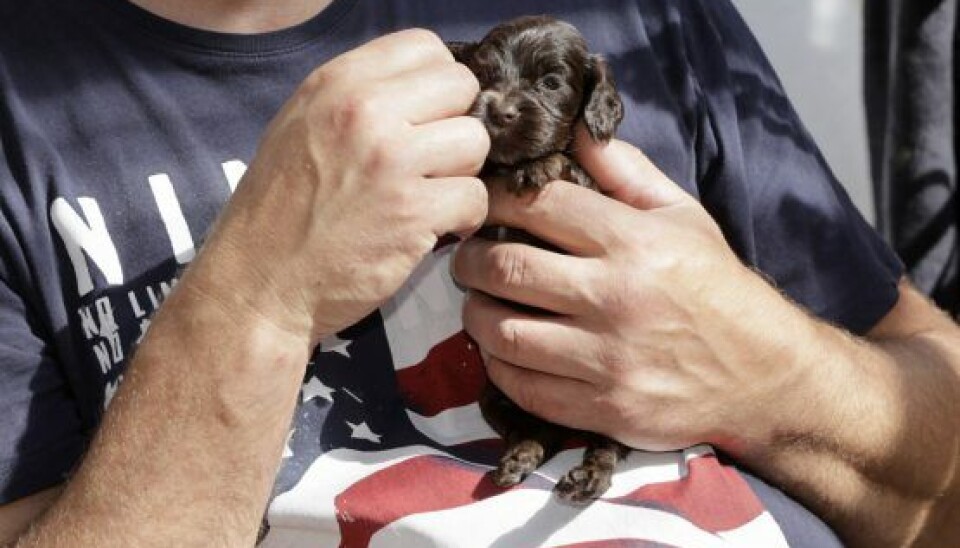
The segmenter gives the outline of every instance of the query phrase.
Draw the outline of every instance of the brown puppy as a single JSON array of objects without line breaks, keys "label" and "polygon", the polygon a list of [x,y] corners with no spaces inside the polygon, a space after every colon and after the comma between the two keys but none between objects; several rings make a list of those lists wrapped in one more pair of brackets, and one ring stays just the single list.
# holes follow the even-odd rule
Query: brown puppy
[{"label": "brown puppy", "polygon": [[[546,16],[521,17],[498,26],[479,42],[449,44],[454,56],[474,72],[482,85],[471,114],[483,121],[491,137],[491,150],[482,174],[485,180],[505,184],[514,192],[535,191],[551,181],[566,180],[591,188],[597,188],[591,178],[572,159],[569,154],[576,124],[582,121],[594,140],[609,141],[623,117],[623,106],[607,65],[599,56],[589,54],[585,41],[573,26]],[[567,440],[574,438],[585,439],[588,445],[582,464],[567,473],[558,483],[555,490],[561,498],[573,502],[587,502],[598,497],[609,488],[616,463],[626,455],[628,449],[617,442],[596,434],[575,431],[546,422],[523,411],[489,382],[479,401],[484,417],[505,440],[507,448],[493,476],[494,483],[504,487],[515,485],[559,451]],[[504,237],[549,247],[527,235],[511,231]],[[496,231],[503,240],[505,231]]]}]

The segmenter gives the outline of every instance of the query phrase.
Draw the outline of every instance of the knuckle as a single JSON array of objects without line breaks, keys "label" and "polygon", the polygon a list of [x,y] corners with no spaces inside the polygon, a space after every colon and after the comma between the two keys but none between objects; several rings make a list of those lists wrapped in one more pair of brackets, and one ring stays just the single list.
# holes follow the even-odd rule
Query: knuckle
[{"label": "knuckle", "polygon": [[475,177],[480,175],[485,164],[491,147],[491,139],[482,122],[472,117],[463,117],[452,121],[455,125],[451,126],[456,139],[449,139],[449,152],[451,156],[450,164],[458,166],[457,170],[458,174],[469,175]]},{"label": "knuckle", "polygon": [[580,213],[580,204],[571,198],[570,188],[574,185],[560,182],[561,184],[546,184],[535,193],[529,193],[530,195],[524,202],[523,209],[532,222],[550,219],[563,215],[571,216],[574,212]]},{"label": "knuckle", "polygon": [[599,415],[611,418],[610,424],[618,424],[628,418],[632,411],[623,404],[623,398],[616,387],[612,387],[599,393],[593,399],[592,406]]},{"label": "knuckle", "polygon": [[532,383],[522,382],[515,382],[510,387],[510,393],[511,399],[521,408],[529,412],[533,412],[538,410],[541,402],[538,392],[534,389]]},{"label": "knuckle", "polygon": [[433,31],[423,28],[413,28],[400,32],[403,38],[431,53],[439,54],[443,54],[443,57],[452,60],[452,55],[440,37]]},{"label": "knuckle", "polygon": [[[381,137],[373,137],[366,160],[366,167],[368,172],[380,173],[391,171],[401,170],[404,162],[404,157],[402,149],[395,144],[392,139]],[[405,212],[409,210],[410,206],[409,202],[414,201],[405,193],[401,195],[399,203],[396,204],[400,212]]]},{"label": "knuckle", "polygon": [[606,315],[611,318],[616,319],[622,318],[627,315],[630,307],[627,299],[624,294],[624,291],[612,291],[602,297],[602,303],[601,307]]},{"label": "knuckle", "polygon": [[602,378],[608,389],[620,385],[622,376],[630,368],[630,361],[625,352],[619,345],[614,342],[606,339],[603,344],[599,344],[595,350],[594,354],[597,364],[603,373]]},{"label": "knuckle", "polygon": [[619,274],[607,285],[605,290],[594,293],[594,298],[598,303],[599,307],[608,318],[617,319],[628,317],[632,314],[636,302],[640,299],[639,292],[636,286],[639,282],[637,276]]},{"label": "knuckle", "polygon": [[329,87],[331,83],[339,79],[339,75],[340,71],[336,62],[330,62],[315,69],[310,73],[304,81],[303,88],[312,91],[322,90]]},{"label": "knuckle", "polygon": [[471,127],[474,134],[473,140],[477,145],[476,153],[477,157],[476,161],[478,165],[482,167],[490,151],[492,144],[490,135],[483,122],[479,118],[469,117],[467,122]]},{"label": "knuckle", "polygon": [[379,110],[379,99],[374,92],[366,91],[358,91],[344,97],[337,105],[334,115],[334,126],[343,131],[365,130],[374,126]]},{"label": "knuckle", "polygon": [[347,53],[331,60],[313,69],[304,80],[303,86],[315,93],[321,93],[327,96],[335,96],[340,93],[342,89],[346,88],[356,83],[354,64],[351,53]]},{"label": "knuckle", "polygon": [[679,286],[692,278],[702,280],[712,277],[711,265],[705,267],[703,257],[692,254],[685,257],[667,250],[648,261],[637,282],[641,286],[635,291],[642,292],[645,299],[661,298],[669,296],[667,289],[675,285]]},{"label": "knuckle", "polygon": [[495,345],[496,352],[507,359],[511,359],[519,355],[526,342],[526,335],[523,331],[517,321],[505,320],[498,323],[496,328]]},{"label": "knuckle", "polygon": [[517,248],[513,246],[501,248],[495,255],[494,265],[491,274],[493,283],[499,286],[512,287],[523,287],[528,280],[529,272],[526,261],[523,256]]},{"label": "knuckle", "polygon": [[419,235],[426,232],[421,229],[426,216],[421,199],[410,189],[411,185],[399,184],[392,185],[385,197],[391,205],[392,214],[391,221],[395,230],[402,230]]},{"label": "knuckle", "polygon": [[612,230],[604,232],[604,240],[608,249],[625,253],[634,253],[638,244],[638,238],[634,237],[637,231],[633,230]]},{"label": "knuckle", "polygon": [[487,217],[489,204],[488,192],[486,187],[480,179],[470,179],[465,193],[470,205],[470,210],[473,214],[470,220],[474,230],[479,229]]},{"label": "knuckle", "polygon": [[574,300],[585,308],[585,310],[594,313],[603,312],[603,303],[607,293],[607,289],[605,281],[605,276],[606,272],[592,268],[578,270],[575,274],[571,274],[569,287]]},{"label": "knuckle", "polygon": [[465,94],[468,94],[471,99],[480,93],[481,86],[477,77],[472,70],[465,65],[458,63],[449,64],[452,73],[451,77],[459,84],[463,86]]}]

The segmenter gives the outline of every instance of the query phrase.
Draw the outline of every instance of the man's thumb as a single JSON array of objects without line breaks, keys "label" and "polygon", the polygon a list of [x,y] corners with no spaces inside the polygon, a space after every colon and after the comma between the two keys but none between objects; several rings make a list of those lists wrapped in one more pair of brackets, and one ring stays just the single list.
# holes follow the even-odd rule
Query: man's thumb
[{"label": "man's thumb", "polygon": [[637,148],[625,142],[614,139],[607,144],[598,143],[591,138],[585,127],[581,125],[577,129],[574,148],[577,161],[595,180],[601,191],[618,200],[639,209],[648,210],[677,205],[693,198],[667,177]]}]

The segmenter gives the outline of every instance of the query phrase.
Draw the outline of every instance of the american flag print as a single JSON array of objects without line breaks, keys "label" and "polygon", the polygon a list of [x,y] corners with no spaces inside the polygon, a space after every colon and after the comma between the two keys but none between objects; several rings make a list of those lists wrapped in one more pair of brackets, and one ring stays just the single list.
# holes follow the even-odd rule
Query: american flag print
[{"label": "american flag print", "polygon": [[449,275],[453,244],[436,249],[417,269],[404,289],[378,312],[356,326],[324,341],[309,365],[268,514],[269,532],[260,546],[267,548],[345,547],[349,548],[472,547],[711,547],[715,546],[776,547],[789,546],[779,526],[739,473],[721,462],[706,445],[672,453],[633,452],[618,468],[611,488],[600,500],[583,507],[564,504],[551,492],[556,481],[581,459],[583,448],[571,447],[553,458],[517,487],[500,489],[488,479],[503,445],[480,415],[477,398],[486,379],[477,348],[463,331],[460,318],[464,295]]}]

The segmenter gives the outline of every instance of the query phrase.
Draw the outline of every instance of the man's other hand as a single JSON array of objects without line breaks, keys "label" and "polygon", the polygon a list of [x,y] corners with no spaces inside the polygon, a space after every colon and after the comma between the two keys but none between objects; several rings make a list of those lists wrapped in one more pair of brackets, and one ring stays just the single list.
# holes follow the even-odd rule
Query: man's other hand
[{"label": "man's other hand", "polygon": [[476,177],[489,149],[489,138],[480,122],[465,115],[480,88],[469,69],[455,62],[444,43],[430,31],[410,30],[383,37],[334,59],[311,74],[269,126],[257,154],[201,254],[184,281],[187,286],[237,312],[258,314],[297,334],[307,335],[312,343],[361,319],[395,292],[442,235],[448,233],[471,234],[484,220],[488,202],[484,185]]},{"label": "man's other hand", "polygon": [[[795,373],[788,363],[770,363],[763,354],[751,355],[744,350],[760,348],[765,325],[755,323],[751,292],[771,290],[739,261],[725,241],[720,229],[699,203],[663,175],[638,149],[619,141],[601,146],[580,135],[577,147],[580,162],[595,179],[606,195],[564,182],[554,182],[538,193],[519,196],[491,190],[490,223],[523,229],[569,253],[561,254],[521,244],[472,240],[463,244],[453,264],[456,279],[472,288],[464,312],[464,326],[486,352],[489,377],[513,400],[534,414],[571,427],[604,433],[626,444],[647,450],[669,450],[722,439],[728,430],[755,419],[751,415],[766,404]],[[507,300],[545,311],[542,315],[508,305]]]}]

